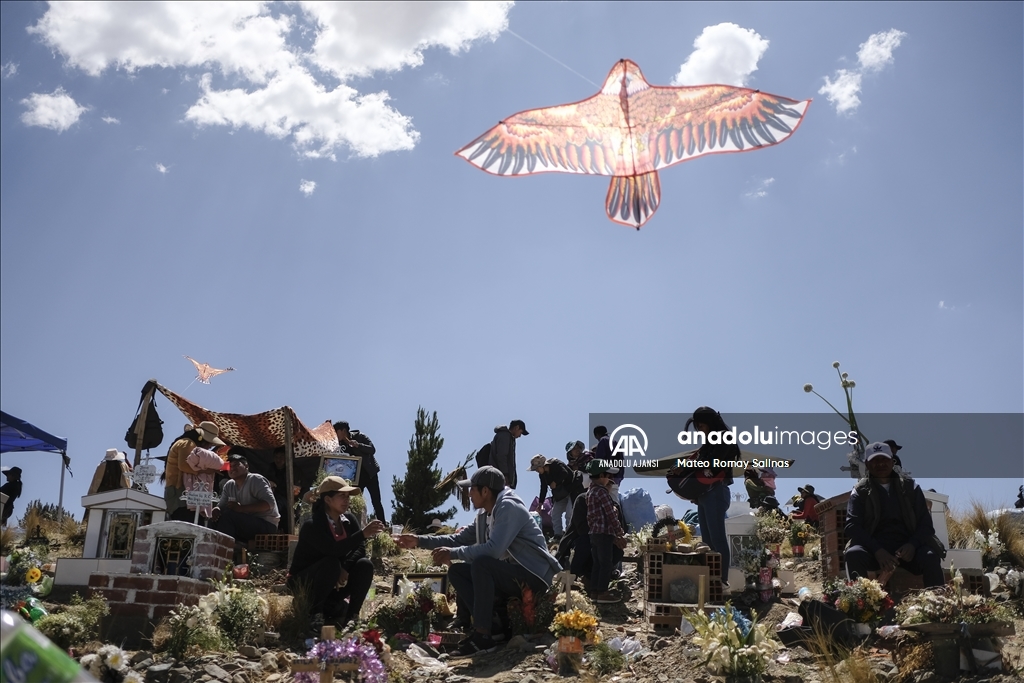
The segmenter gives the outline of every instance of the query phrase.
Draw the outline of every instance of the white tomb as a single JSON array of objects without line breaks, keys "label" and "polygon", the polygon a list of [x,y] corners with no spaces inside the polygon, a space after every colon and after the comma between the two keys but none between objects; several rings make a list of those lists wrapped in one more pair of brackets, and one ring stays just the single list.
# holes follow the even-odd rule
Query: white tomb
[{"label": "white tomb", "polygon": [[118,489],[82,497],[82,504],[87,510],[87,529],[82,558],[60,558],[57,562],[54,585],[87,585],[91,574],[95,572],[118,573],[129,573],[131,569],[132,554],[137,528],[151,524],[164,521],[166,504],[163,498],[133,489]]}]

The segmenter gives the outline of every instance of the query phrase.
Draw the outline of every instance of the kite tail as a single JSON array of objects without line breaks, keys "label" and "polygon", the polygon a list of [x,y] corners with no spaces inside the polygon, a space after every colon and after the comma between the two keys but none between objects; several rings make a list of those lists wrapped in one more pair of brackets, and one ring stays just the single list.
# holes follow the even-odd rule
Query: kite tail
[{"label": "kite tail", "polygon": [[660,203],[660,182],[657,170],[634,176],[616,176],[612,178],[606,198],[606,211],[609,218],[614,221],[638,229],[652,217]]}]

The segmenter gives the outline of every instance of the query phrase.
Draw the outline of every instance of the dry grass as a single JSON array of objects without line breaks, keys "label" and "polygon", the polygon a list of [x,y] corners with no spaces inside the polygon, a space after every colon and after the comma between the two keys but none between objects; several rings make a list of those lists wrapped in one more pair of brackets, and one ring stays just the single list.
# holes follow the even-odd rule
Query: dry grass
[{"label": "dry grass", "polygon": [[271,594],[266,596],[268,607],[265,626],[267,631],[278,632],[284,622],[292,612],[292,604],[293,600],[291,596],[287,596]]},{"label": "dry grass", "polygon": [[950,548],[973,548],[974,532],[979,531],[986,535],[993,530],[997,532],[1000,540],[1005,546],[1004,557],[1017,567],[1024,567],[1024,531],[1012,515],[1005,512],[994,519],[990,518],[985,505],[976,500],[971,502],[969,509],[965,512],[947,511],[947,529],[949,534]]},{"label": "dry grass", "polygon": [[309,594],[305,586],[299,584],[291,597],[289,608],[284,610],[284,602],[277,606],[282,609],[279,614],[277,630],[283,640],[301,640],[307,637],[310,625],[309,616]]},{"label": "dry grass", "polygon": [[33,537],[36,533],[37,527],[42,534],[44,524],[48,524],[46,520],[42,517],[38,508],[34,506],[27,508],[25,515],[21,521],[21,526],[25,531],[27,537]]},{"label": "dry grass", "polygon": [[19,532],[13,527],[4,527],[0,533],[0,555],[6,556],[10,554],[14,547],[15,542],[19,539]]}]

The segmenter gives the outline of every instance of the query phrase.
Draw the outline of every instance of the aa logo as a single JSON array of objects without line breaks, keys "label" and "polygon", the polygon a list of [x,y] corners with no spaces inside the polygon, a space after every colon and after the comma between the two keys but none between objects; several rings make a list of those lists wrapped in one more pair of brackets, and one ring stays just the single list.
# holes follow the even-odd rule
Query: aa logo
[{"label": "aa logo", "polygon": [[634,457],[645,458],[648,445],[648,438],[643,429],[633,424],[625,424],[617,427],[610,435],[610,441],[614,444],[613,457],[629,458]]}]

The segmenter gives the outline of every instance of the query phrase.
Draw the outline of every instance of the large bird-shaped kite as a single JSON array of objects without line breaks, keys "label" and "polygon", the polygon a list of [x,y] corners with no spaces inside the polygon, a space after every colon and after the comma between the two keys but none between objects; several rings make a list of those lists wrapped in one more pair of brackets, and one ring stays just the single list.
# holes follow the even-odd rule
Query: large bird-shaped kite
[{"label": "large bird-shaped kite", "polygon": [[206,384],[210,384],[210,379],[215,376],[228,372],[234,371],[234,367],[230,367],[223,369],[212,368],[209,364],[199,362],[189,356],[185,355],[184,357],[193,363],[198,373],[196,379],[202,383]]},{"label": "large bird-shaped kite", "polygon": [[639,229],[654,213],[660,204],[659,169],[709,154],[750,151],[780,143],[795,132],[811,101],[798,101],[745,88],[722,85],[671,87],[648,85],[636,63],[622,59],[612,69],[598,94],[576,103],[524,111],[504,120],[456,153],[488,173],[511,176],[545,172],[559,172],[613,176],[606,198],[606,212],[611,220]]}]

